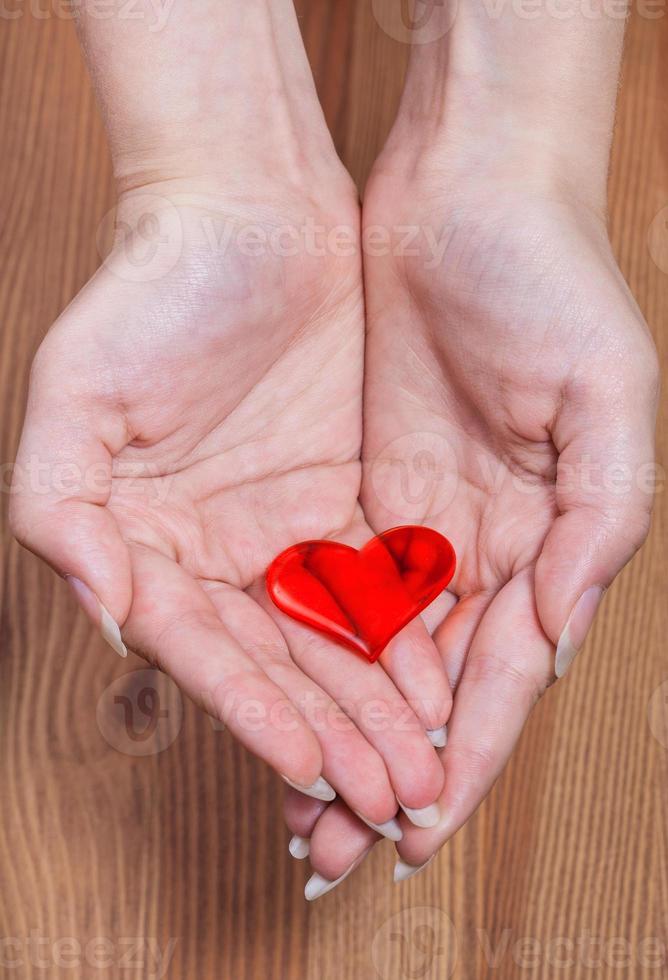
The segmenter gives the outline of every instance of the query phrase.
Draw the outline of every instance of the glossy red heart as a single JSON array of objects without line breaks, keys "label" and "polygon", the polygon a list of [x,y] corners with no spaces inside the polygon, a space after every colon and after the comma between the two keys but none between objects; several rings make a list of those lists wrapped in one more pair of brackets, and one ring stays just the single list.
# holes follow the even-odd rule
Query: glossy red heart
[{"label": "glossy red heart", "polygon": [[450,581],[455,571],[456,559],[453,547],[445,537],[430,528],[418,526],[405,526],[387,530],[371,540],[359,551],[347,545],[331,541],[306,541],[290,547],[275,558],[267,572],[267,589],[272,600],[284,613],[325,634],[337,642],[362,654],[372,662],[376,660],[390,640],[437,597]]}]

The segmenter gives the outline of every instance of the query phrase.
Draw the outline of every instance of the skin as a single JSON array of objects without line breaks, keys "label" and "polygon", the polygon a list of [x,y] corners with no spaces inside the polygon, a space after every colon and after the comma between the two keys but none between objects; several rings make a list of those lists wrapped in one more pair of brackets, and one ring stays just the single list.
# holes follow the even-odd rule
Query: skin
[{"label": "skin", "polygon": [[[431,525],[454,541],[459,563],[445,609],[429,623],[455,693],[446,747],[440,754],[445,776],[439,826],[425,830],[403,824],[398,856],[414,869],[423,866],[471,815],[502,772],[534,704],[555,679],[555,648],[569,622],[574,645],[581,647],[596,606],[570,616],[581,596],[594,587],[606,588],[647,537],[652,501],[652,460],[658,384],[656,353],[646,324],[616,264],[606,230],[605,189],[621,34],[619,24],[580,25],[579,35],[550,24],[532,28],[503,18],[493,27],[477,14],[478,6],[462,4],[457,23],[441,45],[426,46],[414,57],[397,122],[366,187],[363,211],[364,229],[389,228],[391,247],[366,249],[364,267],[367,308],[363,504],[372,527],[381,528],[401,520]],[[368,828],[359,828],[357,846],[333,853],[341,836],[333,815],[324,840],[324,815],[310,822],[312,867],[332,881],[375,841]],[[557,64],[565,49],[574,60],[582,43],[588,50],[586,73]],[[536,78],[537,105],[526,102],[525,72]],[[420,229],[406,252],[404,228]],[[555,59],[559,85],[545,66]],[[288,822],[294,819],[295,803],[287,803]]]},{"label": "skin", "polygon": [[[300,786],[324,774],[342,797],[330,807],[287,790],[286,819],[292,832],[311,839],[311,864],[327,881],[337,879],[379,839],[352,811],[378,823],[393,817],[399,800],[413,808],[439,800],[439,825],[419,830],[403,817],[399,855],[414,867],[426,862],[475,810],[503,768],[533,704],[555,676],[555,649],[579,599],[591,587],[607,587],[647,534],[651,497],[636,477],[651,459],[658,370],[649,334],[612,257],[604,221],[605,182],[622,29],[609,23],[522,25],[506,18],[477,22],[481,7],[462,1],[454,28],[414,57],[397,124],[365,190],[363,229],[388,229],[389,248],[365,251],[362,281],[359,204],[326,133],[290,5],[250,0],[241,30],[227,4],[205,4],[206,32],[196,18],[177,20],[152,40],[152,62],[127,23],[81,19],[82,36],[107,119],[119,187],[122,242],[49,333],[36,359],[17,473],[26,474],[35,458],[48,466],[72,460],[82,475],[98,466],[102,476],[37,493],[22,483],[13,495],[12,520],[16,536],[60,572],[82,578],[122,627],[124,639],[230,727],[247,746]],[[377,670],[281,617],[266,601],[261,581],[267,564],[281,549],[306,538],[333,537],[359,547],[372,533],[406,522],[430,524],[454,541],[460,564],[447,595],[391,645]],[[302,228],[307,218],[326,229],[353,229],[349,253],[248,254],[237,239],[220,254],[204,228]],[[270,720],[273,706],[288,704],[290,724],[250,725],[238,706],[259,702]],[[139,273],[135,254],[146,243],[146,215],[165,241]],[[437,757],[423,732],[449,721],[449,744]],[[389,707],[388,723],[375,729],[360,708],[377,699]],[[407,255],[401,245],[404,226],[418,226],[417,250]],[[223,114],[236,124],[222,143],[210,121]],[[303,705],[314,697],[327,720],[316,724]],[[616,466],[632,477],[607,481]],[[123,72],[111,53],[124,49]],[[528,98],[524,79],[537,79]]]},{"label": "skin", "polygon": [[[264,572],[278,552],[304,539],[332,537],[359,547],[372,535],[359,502],[364,328],[358,201],[353,184],[336,157],[314,92],[291,5],[250,3],[247,32],[239,42],[235,10],[212,3],[202,23],[179,6],[163,31],[150,36],[152,63],[148,65],[143,37],[132,22],[83,15],[79,25],[108,123],[120,194],[116,241],[108,259],[49,331],[35,359],[12,499],[11,522],[18,539],[63,574],[83,581],[119,625],[128,646],[173,677],[187,695],[224,723],[244,744],[297,785],[309,787],[322,775],[350,806],[376,824],[392,819],[400,802],[417,810],[433,804],[443,786],[443,773],[425,730],[442,726],[452,706],[449,686],[434,645],[420,621],[413,623],[388,647],[376,669],[281,615],[265,596]],[[216,105],[230,96],[242,140],[225,139],[214,152]],[[310,224],[327,234],[343,226],[348,248],[310,248],[301,231]],[[170,112],[190,134],[188,142],[159,119],[168,93]],[[278,38],[274,54],[258,65],[257,45]],[[289,235],[257,251],[257,240],[279,228]],[[230,90],[228,75],[248,79],[246,91]],[[76,470],[64,484],[56,475],[64,460]],[[112,53],[121,43],[127,55],[122,74]],[[382,724],[366,709],[373,703],[383,708]],[[31,475],[37,468],[45,478],[37,489]],[[194,49],[191,61],[179,57],[183,47]],[[173,79],[173,64],[182,65],[179,85]],[[219,75],[207,68],[215,50]],[[197,98],[211,111],[200,114]]]},{"label": "skin", "polygon": [[[157,282],[134,282],[125,242],[56,323],[38,353],[32,375],[28,414],[16,471],[27,473],[34,458],[49,470],[63,459],[75,460],[81,477],[64,493],[52,486],[46,494],[15,493],[12,516],[16,536],[64,575],[74,575],[90,585],[117,621],[129,647],[172,676],[188,695],[223,722],[252,750],[297,784],[309,787],[321,773],[354,808],[376,823],[395,816],[397,796],[411,808],[432,804],[442,788],[442,772],[424,729],[442,724],[450,710],[449,686],[425,627],[413,623],[383,655],[384,669],[370,670],[361,658],[298,626],[268,601],[263,573],[275,555],[298,540],[333,537],[359,546],[372,535],[359,506],[363,327],[363,309],[357,260],[316,260],[310,270],[308,257],[248,259],[232,250],[223,258],[208,251],[200,237],[202,213],[244,225],[259,209],[201,193],[195,206],[191,189],[161,187],[177,205],[183,237],[176,267]],[[377,699],[389,715],[382,726],[373,725],[364,705]],[[273,211],[265,221],[298,224],[300,200],[292,213]],[[273,195],[285,208],[290,189],[277,187]],[[416,674],[400,650],[409,640]],[[134,204],[133,194],[124,204],[125,224]],[[414,698],[418,715],[405,702]],[[259,338],[249,350],[247,336]]]},{"label": "skin", "polygon": [[[366,464],[363,498],[372,526],[385,526],[404,505],[413,521],[434,527],[455,542],[459,568],[449,589],[450,607],[433,632],[455,694],[446,748],[440,753],[446,779],[441,799],[442,820],[436,829],[418,830],[404,825],[398,855],[412,865],[421,866],[474,812],[504,768],[532,707],[554,679],[555,647],[571,606],[592,583],[607,586],[646,538],[652,497],[631,480],[589,490],[605,473],[636,472],[651,459],[656,380],[651,344],[641,318],[615,268],[599,221],[583,222],[562,202],[520,197],[525,223],[519,236],[512,212],[492,215],[488,207],[478,228],[459,227],[449,239],[453,267],[467,269],[461,280],[424,287],[420,270],[378,268],[367,272],[367,283],[380,279],[384,302],[375,306],[370,288],[365,444]],[[398,480],[385,492],[374,483],[374,471],[389,455],[397,471],[412,475],[413,497],[402,501]],[[353,860],[347,848],[338,861],[319,851],[320,835],[314,822],[311,855],[313,866],[337,878]],[[427,447],[444,446],[439,468],[423,470],[413,447],[428,432]],[[558,262],[563,290],[555,295],[551,277]],[[359,844],[360,852],[370,843],[365,831]],[[498,308],[497,294],[504,295],[504,310]]]}]

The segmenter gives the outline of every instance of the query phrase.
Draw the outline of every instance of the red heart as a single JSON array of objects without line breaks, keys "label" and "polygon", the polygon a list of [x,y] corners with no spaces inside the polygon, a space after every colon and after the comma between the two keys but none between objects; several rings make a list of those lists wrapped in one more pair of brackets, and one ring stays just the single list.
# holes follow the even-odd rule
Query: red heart
[{"label": "red heart", "polygon": [[288,615],[327,635],[338,643],[361,653],[372,662],[376,660],[390,640],[444,590],[454,574],[456,562],[454,549],[446,538],[432,529],[419,526],[404,526],[388,530],[370,540],[361,550],[334,541],[306,541],[290,547],[275,558],[267,572],[267,590],[275,605]]}]

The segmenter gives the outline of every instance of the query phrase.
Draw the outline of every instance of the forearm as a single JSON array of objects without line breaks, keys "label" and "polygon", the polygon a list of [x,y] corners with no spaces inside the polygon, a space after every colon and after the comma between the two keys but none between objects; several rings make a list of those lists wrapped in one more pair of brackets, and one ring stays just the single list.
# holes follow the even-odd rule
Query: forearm
[{"label": "forearm", "polygon": [[[561,19],[553,14],[560,4],[526,4],[524,16],[518,3],[491,6],[478,0],[459,0],[454,22],[437,41],[413,46],[398,127],[420,127],[427,140],[447,146],[452,168],[456,169],[459,153],[467,170],[524,176],[552,171],[551,176],[575,183],[581,193],[593,200],[604,197],[625,22],[623,4],[586,11],[582,5],[561,5],[572,14]],[[445,30],[453,12],[447,6],[432,8]]]},{"label": "forearm", "polygon": [[246,0],[242,5],[228,0],[175,0],[162,8],[149,0],[134,5],[130,20],[116,10],[113,16],[100,17],[97,0],[78,0],[78,30],[105,119],[116,173],[122,188],[152,177],[222,174],[229,177],[244,164],[240,177],[247,176],[249,163],[258,170],[275,168],[279,164],[297,170],[303,152],[326,153],[329,148],[320,128],[310,124],[318,105],[291,0]]}]

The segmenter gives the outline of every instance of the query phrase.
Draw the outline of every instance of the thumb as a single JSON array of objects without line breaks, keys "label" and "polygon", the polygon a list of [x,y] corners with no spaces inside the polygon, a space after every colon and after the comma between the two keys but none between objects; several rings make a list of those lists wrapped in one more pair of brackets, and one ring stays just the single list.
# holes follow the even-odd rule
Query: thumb
[{"label": "thumb", "polygon": [[14,468],[10,502],[10,526],[19,542],[43,559],[68,581],[83,608],[111,646],[122,656],[128,654],[119,631],[129,612],[132,594],[130,557],[115,519],[107,505],[111,492],[112,454],[124,444],[124,423],[116,412],[97,403],[84,392],[54,376],[54,366],[39,352],[33,368],[24,428]]},{"label": "thumb", "polygon": [[592,392],[566,404],[556,422],[552,437],[559,452],[556,487],[556,500],[559,513],[546,538],[536,566],[535,581],[537,610],[544,630],[556,647],[555,675],[562,677],[583,644],[606,588],[643,543],[648,532],[653,498],[653,453],[655,408],[651,385],[646,384],[644,393],[628,399],[617,396],[613,406],[608,392],[605,400],[600,400]]}]

